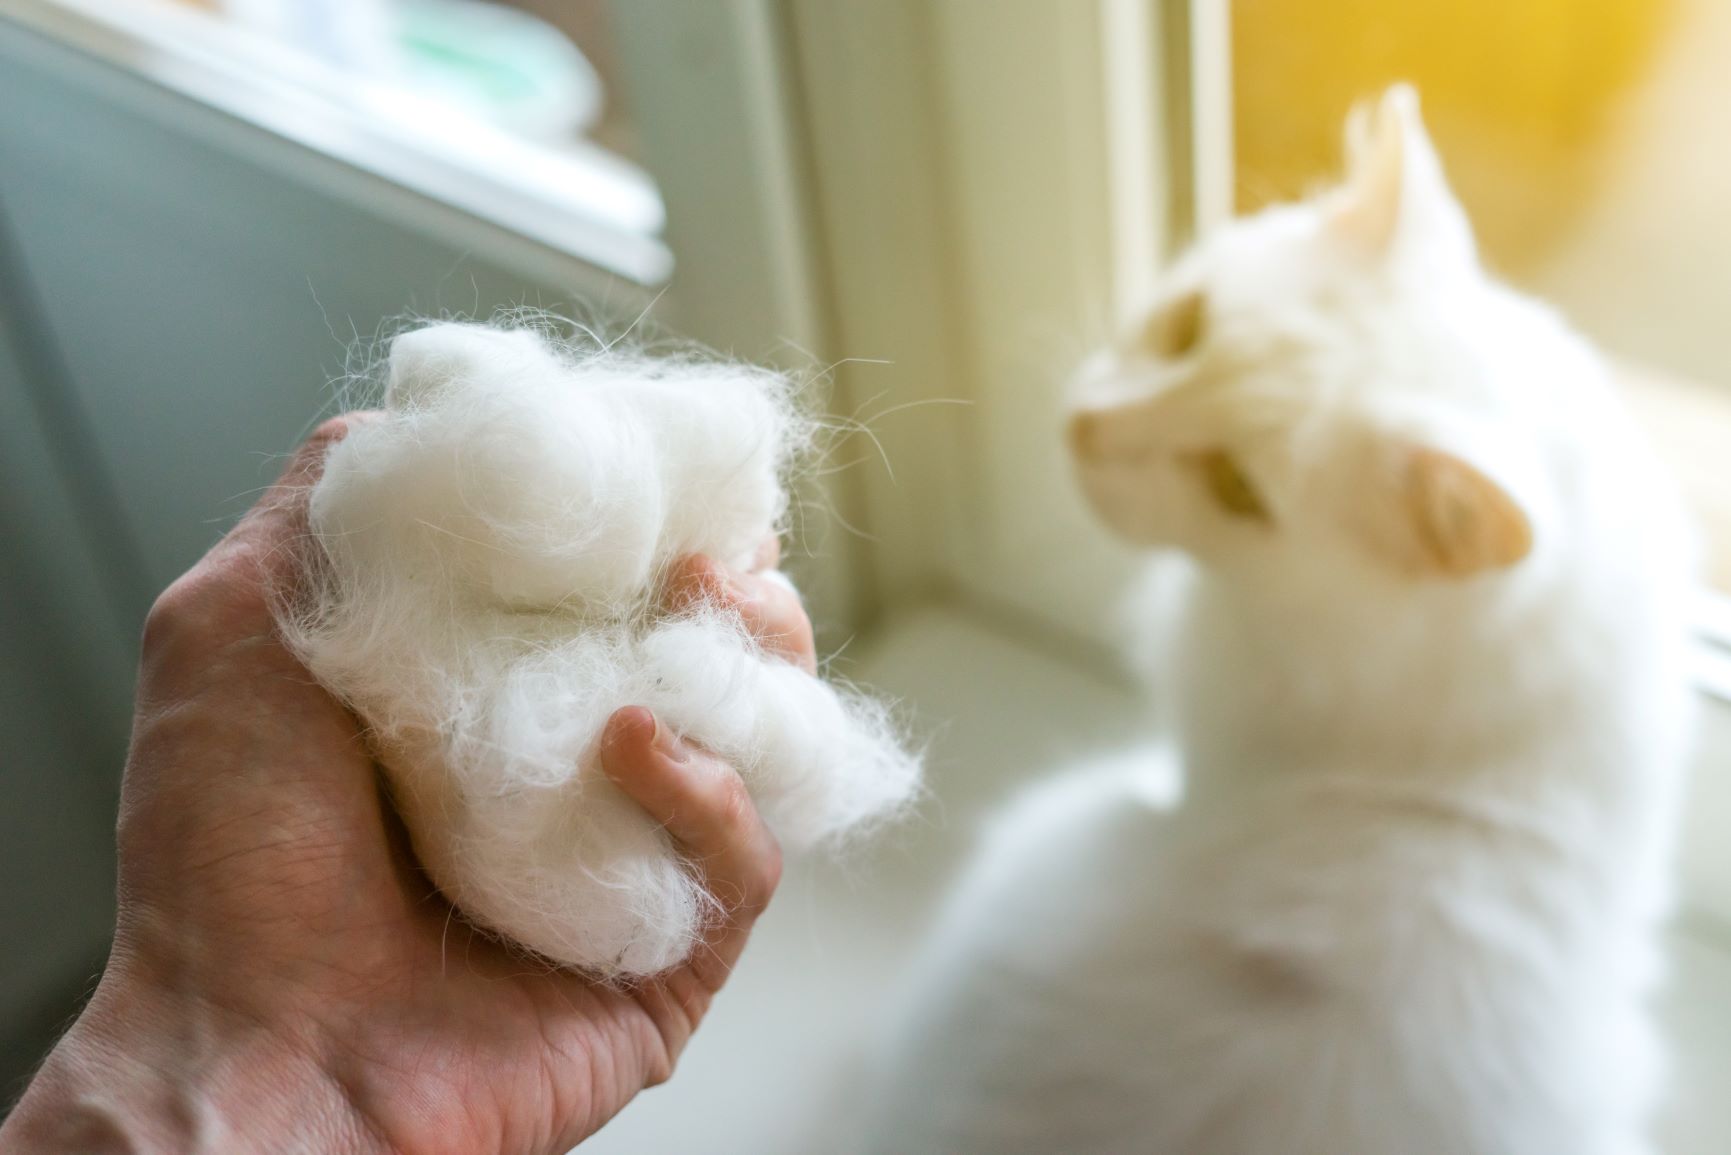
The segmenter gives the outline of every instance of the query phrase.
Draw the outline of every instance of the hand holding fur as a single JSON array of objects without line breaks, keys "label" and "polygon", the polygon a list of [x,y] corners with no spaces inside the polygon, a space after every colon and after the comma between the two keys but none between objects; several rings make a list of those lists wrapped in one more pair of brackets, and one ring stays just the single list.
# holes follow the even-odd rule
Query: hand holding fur
[{"label": "hand holding fur", "polygon": [[286,608],[283,632],[307,667],[367,721],[421,860],[448,897],[477,922],[554,960],[604,974],[651,975],[684,959],[711,914],[708,897],[660,828],[598,772],[598,739],[606,719],[621,705],[644,705],[675,733],[738,767],[770,829],[797,851],[894,812],[913,792],[919,772],[880,702],[820,680],[762,648],[731,611],[704,598],[670,613],[657,596],[669,566],[696,553],[745,569],[786,510],[782,476],[810,437],[785,377],[741,366],[577,352],[531,330],[445,324],[405,333],[392,343],[385,417],[361,426],[333,450],[309,505],[312,536],[301,600]]}]

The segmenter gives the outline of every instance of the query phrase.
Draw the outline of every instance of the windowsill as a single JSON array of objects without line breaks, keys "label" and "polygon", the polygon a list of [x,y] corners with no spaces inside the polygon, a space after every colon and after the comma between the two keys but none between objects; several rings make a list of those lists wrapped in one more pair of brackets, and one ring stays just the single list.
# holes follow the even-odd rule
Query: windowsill
[{"label": "windowsill", "polygon": [[1630,403],[1682,487],[1694,513],[1701,536],[1706,592],[1696,613],[1702,645],[1697,655],[1697,675],[1705,693],[1731,704],[1731,469],[1726,469],[1726,448],[1731,445],[1731,389],[1677,378],[1636,365],[1623,364],[1621,373]]},{"label": "windowsill", "polygon": [[[1727,468],[1726,453],[1731,444],[1731,388],[1686,380],[1626,363],[1621,373],[1629,401],[1682,486],[1694,510],[1703,535],[1706,583],[1719,595],[1731,596],[1731,469]],[[1731,626],[1731,609],[1719,615],[1726,626]]]},{"label": "windowsill", "polygon": [[421,96],[338,70],[202,12],[157,0],[0,0],[0,19],[176,96],[257,129],[283,146],[312,152],[339,165],[645,287],[659,287],[672,273],[672,255],[659,236],[664,223],[664,208],[653,180],[633,163],[581,141],[555,149],[524,140]]},{"label": "windowsill", "polygon": [[[862,1069],[901,990],[902,975],[955,871],[968,853],[979,823],[1025,783],[1104,752],[1128,750],[1147,734],[1141,697],[1090,668],[1044,651],[962,609],[937,605],[903,614],[860,645],[844,668],[850,677],[904,699],[932,740],[928,771],[933,792],[915,818],[854,851],[845,863],[797,862],[759,928],[744,964],[681,1063],[681,1077],[632,1106],[584,1147],[595,1154],[717,1148],[777,1155],[848,1148],[859,1127]],[[1722,920],[1697,909],[1670,936],[1674,973],[1662,1007],[1675,1058],[1675,1089],[1663,1149],[1670,1155],[1700,1155],[1720,1151],[1731,1120],[1731,1103],[1717,1090],[1731,1068],[1731,943]]]}]

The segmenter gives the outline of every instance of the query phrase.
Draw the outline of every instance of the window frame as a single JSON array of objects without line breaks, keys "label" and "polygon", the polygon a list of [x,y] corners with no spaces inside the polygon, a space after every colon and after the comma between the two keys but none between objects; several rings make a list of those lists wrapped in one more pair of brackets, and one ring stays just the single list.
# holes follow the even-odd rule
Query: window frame
[{"label": "window frame", "polygon": [[342,71],[204,12],[159,0],[0,0],[0,53],[28,54],[157,118],[191,131],[292,179],[467,248],[482,249],[531,280],[605,293],[619,280],[650,291],[666,283],[673,270],[673,255],[660,236],[666,216],[654,181],[635,164],[582,141],[554,151],[413,94]]}]

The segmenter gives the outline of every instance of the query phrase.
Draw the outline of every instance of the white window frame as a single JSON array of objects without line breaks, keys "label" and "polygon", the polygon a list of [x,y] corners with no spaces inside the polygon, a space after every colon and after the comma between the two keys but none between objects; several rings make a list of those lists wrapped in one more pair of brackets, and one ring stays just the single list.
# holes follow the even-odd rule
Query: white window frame
[{"label": "white window frame", "polygon": [[[838,473],[813,496],[836,516],[808,518],[802,577],[833,637],[867,627],[930,596],[953,596],[980,610],[998,609],[1102,651],[1112,631],[1106,606],[1129,561],[1083,512],[1055,437],[1058,392],[1078,335],[1097,338],[1076,302],[1121,314],[1146,286],[1162,256],[1226,204],[1231,182],[1222,0],[872,0],[729,0],[697,6],[614,2],[611,15],[646,161],[663,189],[678,266],[662,315],[678,329],[731,353],[832,371],[831,409],[871,427],[834,451]],[[1006,179],[1026,179],[1028,193],[1010,206],[982,191]],[[1022,340],[1033,329],[1070,343],[1056,355]],[[1013,141],[988,131],[1010,111],[1019,120]],[[1035,76],[1014,71],[1029,56],[1054,67]],[[1114,242],[1135,221],[1139,242],[1129,250]]]},{"label": "white window frame", "polygon": [[53,60],[64,73],[106,90],[111,97],[329,194],[490,256],[537,282],[603,290],[615,278],[652,291],[668,280],[674,261],[661,238],[665,212],[653,180],[637,166],[602,149],[579,141],[557,151],[519,138],[461,112],[369,78],[346,73],[213,15],[163,0],[0,0],[0,51]]}]

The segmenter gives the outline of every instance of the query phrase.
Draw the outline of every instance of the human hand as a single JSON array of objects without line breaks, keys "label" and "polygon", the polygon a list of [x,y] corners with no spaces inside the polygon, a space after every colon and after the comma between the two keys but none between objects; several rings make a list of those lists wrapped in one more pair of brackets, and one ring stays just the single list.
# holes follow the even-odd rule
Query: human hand
[{"label": "human hand", "polygon": [[[90,1004],[52,1054],[0,1134],[5,1151],[562,1152],[601,1126],[640,1090],[665,1080],[735,962],[779,879],[780,854],[736,772],[715,758],[675,739],[642,707],[616,711],[602,736],[603,771],[671,833],[726,912],[682,967],[632,987],[609,986],[527,957],[465,924],[418,870],[354,716],[316,684],[276,637],[270,590],[293,575],[293,545],[307,532],[305,502],[328,449],[361,414],[326,423],[241,524],[158,599],[147,624],[119,828],[120,912],[112,957]],[[750,574],[692,557],[673,569],[664,594],[673,606],[701,596],[737,610],[767,648],[814,670],[810,624],[792,591],[767,576],[778,555],[768,546]]]}]

